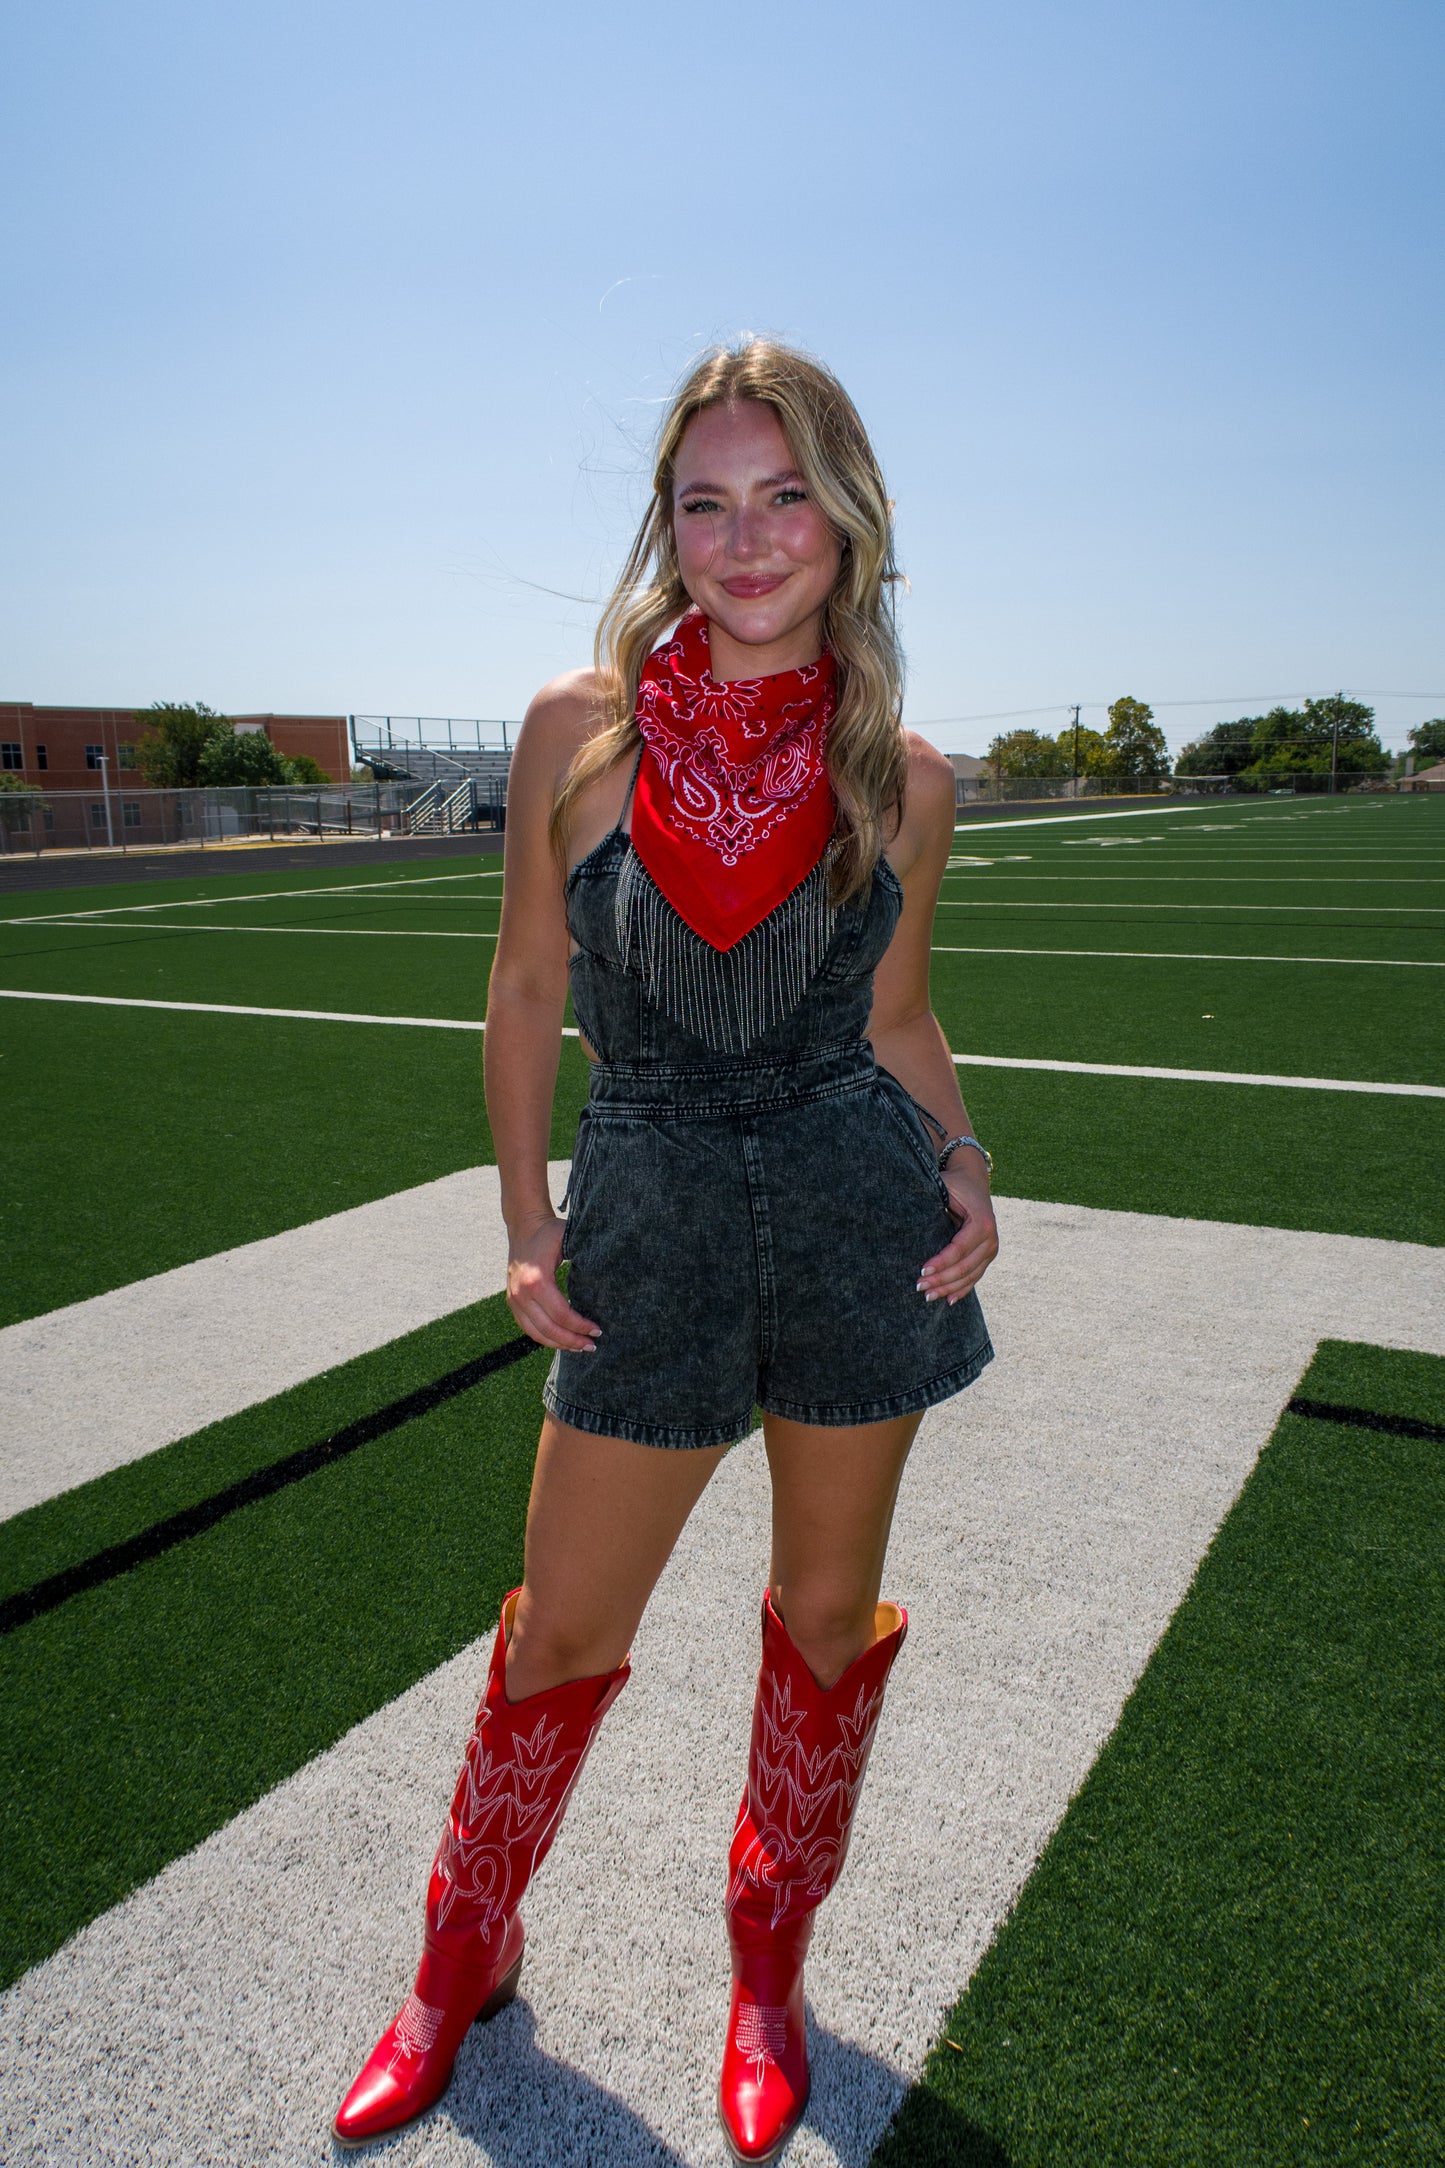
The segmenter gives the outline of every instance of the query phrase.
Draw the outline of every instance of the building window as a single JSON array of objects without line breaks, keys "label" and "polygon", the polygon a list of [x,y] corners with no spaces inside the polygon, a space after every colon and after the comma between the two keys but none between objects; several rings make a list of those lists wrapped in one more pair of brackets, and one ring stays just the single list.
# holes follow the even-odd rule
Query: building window
[{"label": "building window", "polygon": [[42,818],[44,830],[51,831],[54,827],[54,816],[52,808],[47,804],[42,809]]},{"label": "building window", "polygon": [[104,756],[104,744],[94,744],[85,746],[85,762],[87,769],[94,770],[99,768],[101,760]]},{"label": "building window", "polygon": [[90,807],[90,822],[93,829],[106,829],[106,810],[103,804],[92,803]]},{"label": "building window", "polygon": [[43,772],[48,771],[48,750],[46,744],[37,744],[35,749],[36,755],[36,765],[39,771]]},{"label": "building window", "polygon": [[136,765],[136,745],[132,742],[121,742],[118,746],[118,765],[120,769],[134,769]]},{"label": "building window", "polygon": [[8,810],[5,817],[7,826],[12,826],[22,832],[29,833],[31,822],[30,806],[22,802]]},{"label": "building window", "polygon": [[19,771],[23,769],[23,749],[20,743],[3,741],[0,745],[0,768],[9,771]]},{"label": "building window", "polygon": [[122,814],[124,827],[137,828],[141,826],[141,807],[139,801],[122,801]]}]

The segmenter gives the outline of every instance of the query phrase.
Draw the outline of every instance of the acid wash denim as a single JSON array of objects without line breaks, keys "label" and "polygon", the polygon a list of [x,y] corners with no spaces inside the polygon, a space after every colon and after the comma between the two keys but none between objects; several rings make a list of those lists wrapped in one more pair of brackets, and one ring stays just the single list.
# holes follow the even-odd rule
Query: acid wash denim
[{"label": "acid wash denim", "polygon": [[616,932],[615,883],[630,841],[619,828],[574,868],[567,885],[573,1004],[582,1034],[597,1056],[575,1146],[564,1255],[570,1262],[569,1301],[603,1329],[594,1354],[558,1353],[544,1392],[548,1409],[573,1428],[663,1448],[710,1448],[734,1442],[754,1425],[754,1407],[812,1425],[851,1426],[918,1412],[969,1385],[993,1355],[978,1298],[928,1304],[916,1288],[919,1269],[955,1232],[933,1145],[910,1095],[875,1059],[866,1037],[874,971],[897,925],[902,889],[883,860],[866,897],[840,909],[826,958],[800,1005],[739,1055],[715,1053],[646,998],[639,975],[623,966]]}]

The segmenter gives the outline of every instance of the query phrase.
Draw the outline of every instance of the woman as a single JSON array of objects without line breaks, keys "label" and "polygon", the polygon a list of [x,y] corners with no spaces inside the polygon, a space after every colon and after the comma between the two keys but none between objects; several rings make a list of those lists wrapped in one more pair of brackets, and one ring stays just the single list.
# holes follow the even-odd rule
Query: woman
[{"label": "woman", "polygon": [[[970,1383],[992,1355],[973,1287],[997,1251],[987,1154],[972,1136],[949,1052],[927,1000],[930,929],[955,823],[951,766],[901,727],[890,502],[860,419],[836,380],[806,355],[755,339],[704,359],[684,382],[661,429],[652,503],[599,630],[596,668],[552,681],[531,705],[512,760],[502,922],[489,996],[485,1079],[510,1244],[508,1302],[522,1330],[555,1351],[528,1515],[524,1584],[504,1604],[487,1685],[429,1885],[423,1955],[414,1990],[341,2106],[335,2134],[357,2144],[415,2118],[444,2091],[464,2031],[512,1997],[522,1958],[521,1896],[551,1842],[598,1725],[628,1677],[627,1653],[650,1593],[711,1473],[760,1410],[773,1487],[773,1538],[751,1751],[725,1888],[734,1980],[718,2099],[725,2134],[739,2161],[775,2159],[808,2100],[802,1969],[814,1912],[840,1870],[887,1677],[907,1615],[878,1597],[895,1496],[922,1410]],[[564,1223],[547,1194],[547,1149],[568,980],[592,1070]]]}]

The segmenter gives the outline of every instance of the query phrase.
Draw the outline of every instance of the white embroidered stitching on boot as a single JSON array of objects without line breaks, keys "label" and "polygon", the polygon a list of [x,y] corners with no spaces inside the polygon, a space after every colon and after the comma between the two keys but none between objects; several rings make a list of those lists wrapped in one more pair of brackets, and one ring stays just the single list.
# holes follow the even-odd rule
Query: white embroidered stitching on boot
[{"label": "white embroidered stitching on boot", "polygon": [[754,2065],[755,2082],[761,2085],[768,2065],[776,2062],[786,2044],[787,2012],[783,2007],[744,2003],[740,2005],[734,2039],[737,2051]]},{"label": "white embroidered stitching on boot", "polygon": [[433,2045],[437,2037],[445,2014],[442,2009],[425,2004],[412,1992],[395,2021],[395,2047],[387,2066],[388,2072],[393,2072],[401,2059],[425,2054]]}]

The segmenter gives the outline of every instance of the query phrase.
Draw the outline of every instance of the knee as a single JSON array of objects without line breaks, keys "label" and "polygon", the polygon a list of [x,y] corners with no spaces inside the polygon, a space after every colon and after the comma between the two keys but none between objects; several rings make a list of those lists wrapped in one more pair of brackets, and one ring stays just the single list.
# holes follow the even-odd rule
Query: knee
[{"label": "knee", "polygon": [[874,1591],[827,1580],[811,1581],[803,1578],[772,1589],[773,1602],[792,1641],[820,1687],[827,1690],[874,1641],[876,1599]]},{"label": "knee", "polygon": [[619,1645],[615,1623],[574,1615],[539,1600],[524,1586],[515,1608],[507,1649],[506,1688],[509,1700],[516,1701],[578,1679],[595,1677],[616,1670],[627,1654],[626,1644]]}]

